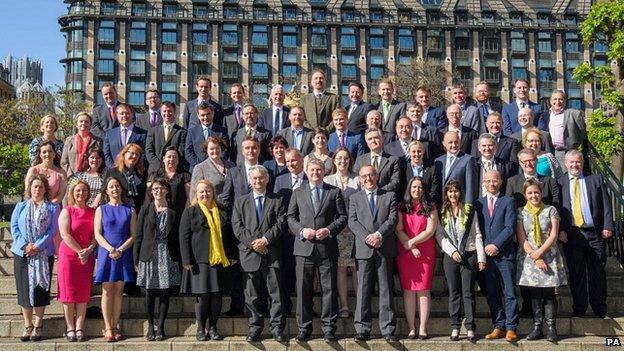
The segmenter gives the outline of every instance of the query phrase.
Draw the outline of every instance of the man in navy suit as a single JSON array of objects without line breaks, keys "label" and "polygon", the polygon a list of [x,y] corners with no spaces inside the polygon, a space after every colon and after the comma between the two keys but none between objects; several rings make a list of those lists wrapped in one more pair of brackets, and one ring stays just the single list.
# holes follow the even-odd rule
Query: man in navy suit
[{"label": "man in navy suit", "polygon": [[398,158],[406,162],[408,158],[408,147],[409,143],[413,140],[412,135],[412,123],[409,118],[405,117],[401,117],[396,123],[395,133],[396,140],[391,142],[384,146],[384,151],[389,154]]},{"label": "man in navy suit", "polygon": [[354,172],[359,172],[359,169],[367,165],[372,165],[376,168],[379,179],[379,185],[383,190],[397,193],[401,187],[401,170],[404,163],[394,156],[390,155],[383,151],[383,138],[382,131],[378,129],[368,129],[365,133],[365,139],[370,152],[362,155],[357,158],[354,165]]},{"label": "man in navy suit", "polygon": [[232,135],[230,157],[232,162],[239,164],[243,162],[244,158],[242,154],[239,152],[241,145],[245,138],[250,136],[256,139],[260,144],[260,149],[259,162],[264,162],[270,158],[268,148],[271,137],[270,132],[263,128],[257,125],[258,114],[258,110],[254,105],[246,104],[243,108],[243,113],[244,125]]},{"label": "man in navy suit", "polygon": [[[517,139],[509,137],[502,132],[502,117],[498,112],[493,112],[488,117],[486,124],[490,135],[494,136],[497,142],[497,147],[495,156],[505,161],[518,163],[517,154],[521,148],[521,144]],[[477,141],[474,140],[472,150],[472,157],[478,157],[478,146],[476,145]]]},{"label": "man in navy suit", "polygon": [[511,177],[517,174],[518,170],[518,165],[513,162],[509,162],[501,159],[495,156],[497,147],[496,139],[488,133],[483,133],[478,139],[478,149],[479,155],[476,159],[478,175],[477,185],[478,183],[480,185],[481,189],[479,197],[486,196],[487,190],[483,184],[483,175],[489,170],[497,170],[501,175],[502,180],[501,189],[506,189],[506,180]]},{"label": "man in navy suit", "polygon": [[207,156],[204,152],[203,145],[207,138],[212,136],[221,138],[225,141],[225,145],[229,145],[229,139],[226,130],[220,125],[214,123],[214,105],[204,102],[198,106],[198,118],[201,124],[188,130],[186,139],[184,155],[189,165],[191,174],[194,166],[204,161]]},{"label": "man in navy suit", "polygon": [[413,105],[408,105],[407,116],[412,123],[412,140],[419,140],[423,145],[425,149],[424,162],[427,166],[433,165],[433,161],[438,157],[444,153],[444,151],[442,143],[443,135],[437,127],[427,124],[422,121],[422,108],[418,103]]},{"label": "man in navy suit", "polygon": [[92,115],[92,121],[91,132],[93,135],[103,139],[106,131],[119,125],[117,118],[116,108],[119,103],[116,89],[112,83],[105,83],[102,85],[101,92],[102,96],[105,103],[94,108]]},{"label": "man in navy suit", "polygon": [[104,139],[104,154],[106,167],[114,167],[115,159],[124,146],[130,143],[138,144],[144,150],[147,136],[147,131],[134,126],[132,119],[133,114],[133,110],[130,105],[123,103],[118,103],[116,110],[116,114],[119,122],[119,126],[106,131]]},{"label": "man in navy suit", "polygon": [[[521,143],[528,129],[537,129],[535,126],[533,122],[535,118],[531,109],[526,107],[519,110],[518,115],[518,122],[521,127],[521,131],[515,133],[510,136],[516,139],[518,139]],[[554,155],[556,151],[553,145],[552,139],[550,133],[547,131],[541,130],[538,129],[540,133],[541,145],[541,150]]]},{"label": "man in navy suit", "polygon": [[500,191],[502,180],[499,172],[495,170],[489,170],[484,174],[483,183],[487,190],[487,195],[474,202],[475,211],[477,215],[479,228],[482,234],[484,247],[487,259],[485,272],[487,284],[487,299],[494,328],[492,332],[486,335],[486,339],[491,340],[505,337],[508,342],[515,342],[517,338],[516,329],[519,321],[517,303],[515,295],[515,257],[514,242],[516,223],[516,210],[513,199],[502,195]]},{"label": "man in navy suit", "polygon": [[[447,182],[451,179],[455,179],[459,182],[465,196],[464,202],[471,202],[477,199],[478,193],[477,174],[476,161],[470,156],[460,151],[460,139],[456,132],[448,131],[444,136],[443,144],[446,150],[446,154],[437,158],[434,162],[435,169],[439,179],[441,180],[440,184],[440,188],[436,194],[442,195],[442,190]],[[441,203],[441,198],[437,198],[437,203]]]},{"label": "man in navy suit", "polygon": [[197,78],[196,84],[196,88],[198,95],[197,99],[186,102],[182,115],[183,123],[184,123],[183,127],[190,130],[194,125],[199,125],[199,121],[197,116],[198,106],[201,102],[204,102],[212,104],[214,108],[214,122],[221,125],[223,124],[223,117],[222,106],[215,101],[211,99],[210,92],[211,94],[211,81],[209,77],[204,75],[202,75]]},{"label": "man in navy suit", "polygon": [[478,139],[478,135],[476,131],[472,129],[461,124],[462,112],[460,105],[456,104],[451,104],[447,109],[446,114],[449,122],[448,126],[439,130],[443,133],[446,133],[448,131],[453,131],[457,132],[460,136],[460,148],[462,152],[470,155],[472,151],[473,143]]},{"label": "man in navy suit", "polygon": [[375,107],[381,114],[382,118],[381,125],[382,130],[388,133],[394,133],[395,129],[396,121],[400,118],[405,115],[407,106],[406,102],[400,102],[394,98],[394,85],[392,81],[388,79],[382,79],[379,83],[378,90],[381,100]]},{"label": "man in navy suit", "polygon": [[424,86],[420,86],[415,90],[414,97],[415,95],[415,100],[422,108],[422,121],[427,124],[436,127],[440,129],[446,127],[448,123],[444,108],[440,107],[437,108],[430,105],[431,103],[431,91],[428,87]]},{"label": "man in navy suit", "polygon": [[[152,128],[148,132],[145,148],[145,152],[146,158],[149,164],[149,173],[153,174],[161,168],[162,161],[164,150],[171,146],[175,147],[178,151],[180,157],[184,156],[184,148],[186,139],[187,131],[175,123],[175,104],[167,101],[161,105],[161,113],[163,120],[163,124]],[[181,169],[187,169],[185,159],[179,159]]]},{"label": "man in navy suit", "polygon": [[344,107],[347,112],[348,126],[349,131],[356,134],[360,134],[366,130],[366,116],[368,112],[374,108],[372,104],[363,101],[364,87],[360,82],[350,82],[348,89],[348,94],[350,103]]},{"label": "man in navy suit", "polygon": [[462,121],[462,124],[472,129],[477,131],[480,135],[487,132],[486,124],[486,120],[490,113],[495,112],[502,113],[502,105],[498,102],[489,99],[489,86],[487,82],[480,82],[474,89],[475,100],[472,105],[476,108],[476,114],[472,113],[466,113]]},{"label": "man in navy suit", "polygon": [[233,104],[223,110],[223,125],[226,129],[229,138],[233,139],[236,132],[245,125],[243,113],[245,90],[241,83],[235,83],[231,85],[229,94]]},{"label": "man in navy suit", "polygon": [[357,134],[347,129],[347,111],[342,108],[335,109],[332,114],[332,122],[336,131],[329,135],[328,146],[327,144],[329,152],[335,152],[338,148],[343,147],[348,150],[354,160],[359,156],[365,153],[364,141],[361,134]]},{"label": "man in navy suit", "polygon": [[[515,98],[511,103],[504,106],[502,114],[504,123],[504,133],[507,135],[511,135],[521,130],[521,127],[517,120],[517,117],[519,109],[527,107],[531,109],[536,117],[536,119],[540,117],[542,113],[542,108],[540,104],[533,102],[529,100],[529,90],[530,86],[528,80],[521,78],[515,80],[513,87]],[[538,120],[534,120],[534,125],[537,126],[539,122]]]},{"label": "man in navy suit", "polygon": [[278,131],[289,126],[290,124],[288,117],[289,116],[290,108],[283,105],[285,97],[284,90],[281,85],[277,84],[272,87],[270,97],[271,103],[271,107],[263,111],[259,118],[258,125],[270,131],[272,136],[276,136]]},{"label": "man in navy suit", "polygon": [[564,249],[569,270],[571,294],[573,299],[572,312],[573,316],[581,317],[585,315],[588,305],[588,299],[594,313],[598,318],[605,318],[607,314],[606,296],[607,284],[605,268],[607,256],[606,251],[606,240],[613,235],[614,226],[612,206],[602,174],[588,175],[583,175],[583,154],[577,150],[571,150],[565,154],[565,165],[568,172],[559,178],[558,182],[562,190],[562,199],[561,224],[559,237],[565,244]]},{"label": "man in navy suit", "polygon": [[160,92],[155,88],[150,88],[147,92],[145,98],[145,103],[147,108],[146,112],[141,114],[137,114],[135,124],[138,127],[149,131],[153,127],[162,124],[162,118],[160,112],[161,103]]}]

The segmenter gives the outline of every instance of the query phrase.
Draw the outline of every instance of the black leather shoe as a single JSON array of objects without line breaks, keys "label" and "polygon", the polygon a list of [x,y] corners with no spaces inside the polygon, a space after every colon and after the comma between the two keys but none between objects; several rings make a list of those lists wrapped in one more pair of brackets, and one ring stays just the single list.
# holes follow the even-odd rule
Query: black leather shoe
[{"label": "black leather shoe", "polygon": [[396,336],[392,334],[388,334],[383,336],[383,338],[386,340],[384,341],[391,342],[396,342],[397,340]]},{"label": "black leather shoe", "polygon": [[206,341],[207,339],[205,332],[203,330],[201,331],[197,331],[196,333],[196,337],[197,341]]},{"label": "black leather shoe", "polygon": [[365,341],[370,339],[370,335],[363,333],[357,333],[354,338],[357,341]]},{"label": "black leather shoe", "polygon": [[295,338],[297,342],[304,342],[309,340],[310,338],[310,334],[306,332],[302,331],[300,331],[296,337],[297,338]]},{"label": "black leather shoe", "polygon": [[452,335],[449,337],[450,341],[458,341],[459,339],[459,335]]},{"label": "black leather shoe", "polygon": [[469,336],[465,339],[471,343],[475,343],[477,340],[477,339],[476,335],[471,335],[473,336]]},{"label": "black leather shoe", "polygon": [[427,335],[419,334],[418,337],[419,340],[425,340],[429,338],[429,336]]},{"label": "black leather shoe", "polygon": [[149,341],[154,341],[156,340],[155,335],[153,329],[151,331],[149,328],[146,336],[146,340]]},{"label": "black leather shoe", "polygon": [[337,340],[335,334],[332,332],[326,332],[323,337],[324,341],[329,342],[333,342]]},{"label": "black leather shoe", "polygon": [[260,332],[249,332],[249,333],[246,338],[246,341],[249,342],[256,342],[260,340]]},{"label": "black leather shoe", "polygon": [[211,327],[208,333],[211,340],[221,340],[222,338],[218,331],[217,331],[216,327]]},{"label": "black leather shoe", "polygon": [[274,340],[281,343],[285,341],[285,338],[282,331],[276,331],[272,333],[273,337]]}]

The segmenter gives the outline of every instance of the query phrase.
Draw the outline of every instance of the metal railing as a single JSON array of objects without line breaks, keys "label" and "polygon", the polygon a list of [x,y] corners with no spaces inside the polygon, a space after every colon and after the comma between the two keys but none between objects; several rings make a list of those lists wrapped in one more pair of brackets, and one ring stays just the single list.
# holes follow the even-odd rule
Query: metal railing
[{"label": "metal railing", "polygon": [[604,179],[608,194],[611,199],[615,226],[613,236],[607,240],[607,247],[608,255],[616,258],[620,264],[624,264],[624,187],[621,180],[613,173],[609,165],[597,151],[591,143],[587,142],[589,154],[589,162],[593,173],[598,174],[602,174]]}]

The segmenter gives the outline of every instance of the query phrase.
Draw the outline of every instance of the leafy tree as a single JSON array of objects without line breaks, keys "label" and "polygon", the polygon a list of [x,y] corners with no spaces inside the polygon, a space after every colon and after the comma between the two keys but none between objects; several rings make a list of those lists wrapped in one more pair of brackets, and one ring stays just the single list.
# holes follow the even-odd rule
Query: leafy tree
[{"label": "leafy tree", "polygon": [[[403,64],[397,66],[395,85],[395,92],[396,98],[400,101],[414,101],[414,93],[417,87],[424,85],[430,88],[432,95],[431,105],[436,106],[443,106],[446,104],[445,93],[445,89],[449,75],[444,66],[444,64],[436,60],[427,60],[413,59],[410,64],[403,65]],[[369,92],[375,95],[375,100],[379,99],[376,93],[377,86],[370,87]]]},{"label": "leafy tree", "polygon": [[580,31],[584,44],[589,46],[596,42],[607,45],[607,58],[619,67],[614,69],[608,65],[594,67],[588,62],[583,63],[574,70],[574,78],[582,84],[596,82],[601,85],[601,108],[596,110],[589,116],[588,131],[588,139],[604,157],[612,159],[612,167],[614,172],[618,177],[622,176],[624,161],[622,154],[624,150],[624,134],[622,133],[624,125],[623,115],[624,111],[624,0],[613,0],[593,4],[587,17],[580,26]]}]

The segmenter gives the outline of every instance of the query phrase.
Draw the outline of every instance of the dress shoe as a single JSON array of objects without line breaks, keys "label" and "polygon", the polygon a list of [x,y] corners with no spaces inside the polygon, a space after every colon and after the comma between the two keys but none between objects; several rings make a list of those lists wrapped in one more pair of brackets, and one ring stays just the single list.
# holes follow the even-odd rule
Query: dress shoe
[{"label": "dress shoe", "polygon": [[244,315],[244,311],[241,309],[230,308],[230,309],[223,314],[226,316],[231,317],[235,317]]},{"label": "dress shoe", "polygon": [[413,340],[417,339],[417,334],[415,332],[411,332],[407,335],[407,339]]},{"label": "dress shoe", "polygon": [[507,330],[506,333],[505,337],[506,341],[511,342],[516,342],[518,338],[516,333],[515,330]]},{"label": "dress shoe", "polygon": [[297,338],[295,338],[297,342],[304,342],[309,340],[310,339],[310,335],[309,333],[304,331],[300,331],[296,337]]},{"label": "dress shoe", "polygon": [[280,343],[285,341],[285,338],[282,331],[276,331],[272,333],[273,339],[278,342],[280,342]]},{"label": "dress shoe", "polygon": [[210,339],[214,341],[215,340],[221,340],[222,338],[218,331],[217,331],[216,327],[211,327],[208,332]]},{"label": "dress shoe", "polygon": [[430,337],[426,334],[419,334],[418,337],[419,340],[425,340],[429,338]]},{"label": "dress shoe", "polygon": [[149,341],[155,341],[155,334],[153,329],[148,329],[148,331],[146,335],[146,340]]},{"label": "dress shoe", "polygon": [[391,334],[386,334],[388,335],[384,335],[383,337],[386,342],[395,342],[397,341],[397,337],[395,335]]},{"label": "dress shoe", "polygon": [[246,341],[249,342],[256,342],[260,340],[260,332],[256,331],[257,332],[249,332],[246,338]]},{"label": "dress shoe", "polygon": [[196,337],[197,341],[206,341],[207,339],[207,335],[206,337],[205,331],[201,330],[203,331],[197,331],[196,333]]},{"label": "dress shoe", "polygon": [[466,339],[468,341],[472,343],[475,343],[477,340],[477,338],[475,334],[471,334],[473,335],[468,335]]},{"label": "dress shoe", "polygon": [[363,333],[357,333],[354,338],[357,341],[365,341],[370,339],[370,335]]},{"label": "dress shoe", "polygon": [[332,332],[325,332],[323,337],[324,341],[329,342],[333,342],[337,340],[335,334]]},{"label": "dress shoe", "polygon": [[486,335],[485,338],[488,340],[500,339],[506,336],[505,332],[497,327],[491,332],[491,333]]}]

